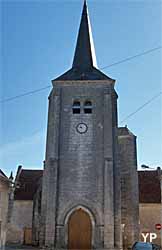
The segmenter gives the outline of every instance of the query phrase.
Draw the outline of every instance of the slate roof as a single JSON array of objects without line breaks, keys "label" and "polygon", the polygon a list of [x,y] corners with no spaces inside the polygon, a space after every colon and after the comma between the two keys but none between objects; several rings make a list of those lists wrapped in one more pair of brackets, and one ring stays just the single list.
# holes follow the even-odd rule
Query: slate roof
[{"label": "slate roof", "polygon": [[95,51],[92,34],[90,21],[86,1],[84,3],[81,19],[79,30],[75,51],[72,68],[82,68],[93,67],[93,66],[97,67],[97,65]]},{"label": "slate roof", "polygon": [[7,178],[7,177],[1,169],[0,170],[0,176],[2,176],[6,178]]},{"label": "slate roof", "polygon": [[83,69],[79,68],[72,68],[57,78],[52,81],[68,81],[73,80],[71,81],[77,80],[75,81],[88,80],[107,80],[115,82],[116,81],[110,78],[102,72],[94,67],[90,67],[90,68]]},{"label": "slate roof", "polygon": [[161,193],[160,180],[158,175],[158,171],[138,171],[139,185],[139,197],[140,203],[160,203],[161,201]]},{"label": "slate roof", "polygon": [[9,178],[5,175],[3,171],[0,169],[0,178],[4,180],[5,181],[9,182]]},{"label": "slate roof", "polygon": [[[138,171],[139,185],[139,199],[140,203],[160,203],[161,201],[161,195],[160,180],[157,171]],[[43,170],[31,170],[21,169],[17,180],[17,184],[19,184],[19,189],[18,187],[15,191],[15,200],[33,200],[34,196],[43,174]]]},{"label": "slate roof", "polygon": [[123,127],[119,127],[118,130],[118,136],[124,136],[128,135],[135,136],[127,127],[127,126]]},{"label": "slate roof", "polygon": [[81,19],[79,30],[76,47],[73,61],[72,68],[57,78],[52,81],[56,81],[77,80],[109,80],[114,81],[114,80],[110,78],[98,69],[97,70],[97,65],[95,51],[92,34],[87,5],[85,0],[84,3]]},{"label": "slate roof", "polygon": [[17,184],[17,188],[15,190],[14,196],[15,200],[33,200],[34,195],[36,191],[38,182],[42,176],[43,174],[43,170],[33,170],[21,169],[19,173],[18,177],[16,180]]}]

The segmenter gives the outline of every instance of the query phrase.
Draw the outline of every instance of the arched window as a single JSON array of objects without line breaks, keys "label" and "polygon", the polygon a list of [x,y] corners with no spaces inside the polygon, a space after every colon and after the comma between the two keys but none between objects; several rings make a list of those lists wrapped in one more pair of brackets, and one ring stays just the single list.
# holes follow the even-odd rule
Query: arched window
[{"label": "arched window", "polygon": [[93,113],[92,112],[92,102],[90,101],[86,101],[84,104],[84,113],[89,114]]},{"label": "arched window", "polygon": [[74,101],[73,103],[73,107],[72,108],[73,114],[80,114],[80,102],[78,101]]}]

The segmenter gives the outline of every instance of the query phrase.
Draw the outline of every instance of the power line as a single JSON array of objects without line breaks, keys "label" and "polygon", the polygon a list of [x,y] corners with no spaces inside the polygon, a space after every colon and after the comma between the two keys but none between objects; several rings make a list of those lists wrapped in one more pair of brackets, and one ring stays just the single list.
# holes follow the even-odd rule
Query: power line
[{"label": "power line", "polygon": [[[135,58],[151,53],[162,48],[162,46],[159,46],[143,52],[130,57],[124,59],[116,62],[112,64],[102,67],[101,70],[104,69],[117,65],[123,63],[127,61],[133,60]],[[47,86],[27,92],[26,92],[23,94],[22,94],[12,97],[0,100],[0,103],[3,103],[14,100],[18,98],[19,98],[39,92],[51,87],[52,86],[48,85]]]},{"label": "power line", "polygon": [[154,96],[142,105],[133,112],[131,113],[122,120],[121,123],[122,123],[127,120],[127,119],[131,117],[135,114],[141,110],[150,103],[157,98],[162,94],[162,92],[158,93],[158,94]]},{"label": "power line", "polygon": [[51,87],[51,85],[48,85],[48,86],[41,88],[33,90],[34,91],[27,92],[23,94],[18,95],[13,97],[4,99],[0,101],[0,103],[8,102],[9,101],[22,97],[36,93]]},{"label": "power line", "polygon": [[114,66],[125,62],[129,61],[138,57],[141,56],[151,53],[162,48],[162,46],[161,46],[154,48],[143,52],[130,57],[124,59],[109,65],[103,67],[100,69],[106,69],[106,68]]}]

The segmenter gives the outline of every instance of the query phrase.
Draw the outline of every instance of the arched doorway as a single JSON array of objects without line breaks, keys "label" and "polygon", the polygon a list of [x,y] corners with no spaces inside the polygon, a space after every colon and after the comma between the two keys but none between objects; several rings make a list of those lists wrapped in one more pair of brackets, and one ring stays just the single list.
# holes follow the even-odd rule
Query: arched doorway
[{"label": "arched doorway", "polygon": [[86,212],[81,208],[80,208],[76,210],[71,214],[71,215],[68,222],[68,249],[69,249],[82,250],[80,249],[88,250],[92,248],[92,225],[90,217],[88,213]]}]

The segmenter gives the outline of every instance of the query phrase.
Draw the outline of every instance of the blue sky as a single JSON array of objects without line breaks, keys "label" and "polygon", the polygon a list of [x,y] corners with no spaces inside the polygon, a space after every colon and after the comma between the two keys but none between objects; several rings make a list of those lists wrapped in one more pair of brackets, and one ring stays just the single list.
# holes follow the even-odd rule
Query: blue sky
[{"label": "blue sky", "polygon": [[[1,100],[50,85],[52,80],[70,68],[73,58],[83,1],[79,0],[68,1],[60,0],[55,1],[35,0],[27,0],[17,1],[12,0],[8,1],[1,1],[1,32],[2,50],[1,63],[2,67],[1,88]],[[127,62],[105,69],[105,73],[116,80],[116,89],[119,95],[118,104],[119,126],[127,124],[130,130],[137,136],[138,156],[138,166],[145,164],[155,167],[162,166],[162,104],[160,96],[143,109],[122,124],[121,121],[140,106],[161,91],[162,85],[161,69],[162,65],[162,50],[158,50],[154,52]],[[162,16],[161,12],[162,2],[158,0],[131,0],[127,1],[107,0],[89,0],[88,4],[96,53],[99,68],[113,63],[142,52],[162,45]],[[1,104],[1,136],[0,147],[1,153],[0,166],[8,175],[12,169],[16,171],[17,166],[22,164],[24,168],[42,168],[45,153],[48,101],[50,88],[40,92],[20,98]]]}]

